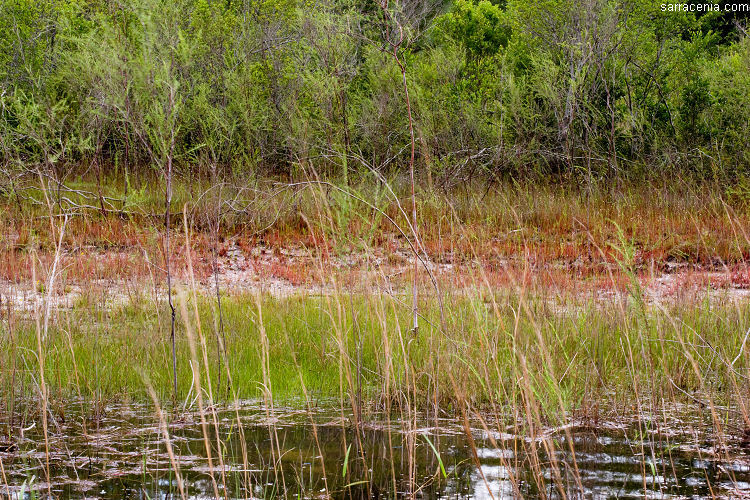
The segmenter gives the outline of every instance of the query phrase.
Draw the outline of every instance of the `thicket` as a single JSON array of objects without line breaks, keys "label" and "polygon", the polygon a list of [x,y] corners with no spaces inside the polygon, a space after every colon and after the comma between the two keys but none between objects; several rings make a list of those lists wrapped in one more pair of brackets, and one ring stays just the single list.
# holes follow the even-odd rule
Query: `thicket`
[{"label": "thicket", "polygon": [[386,42],[400,25],[406,35],[398,56],[405,66],[413,113],[418,177],[452,182],[481,172],[494,176],[559,173],[597,178],[683,172],[705,177],[733,178],[750,167],[750,44],[743,15],[723,12],[665,12],[652,0],[455,0],[446,3],[415,0],[380,5],[370,0],[3,0],[0,6],[0,189],[10,190],[24,174],[46,175],[58,182],[84,167],[100,176],[171,166],[191,174],[204,172],[288,174],[297,166],[312,165],[322,173],[347,176],[349,170],[399,171],[408,165],[410,140],[400,71]]}]

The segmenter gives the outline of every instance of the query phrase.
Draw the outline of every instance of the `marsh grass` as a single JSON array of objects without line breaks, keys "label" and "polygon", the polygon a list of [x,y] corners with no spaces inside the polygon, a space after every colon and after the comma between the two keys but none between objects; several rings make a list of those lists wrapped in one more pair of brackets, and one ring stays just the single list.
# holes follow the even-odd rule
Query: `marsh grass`
[{"label": "marsh grass", "polygon": [[[446,192],[419,192],[418,226],[423,247],[433,259],[453,259],[457,263],[479,257],[487,267],[500,259],[517,259],[527,248],[535,263],[583,261],[585,271],[596,271],[601,257],[594,245],[604,250],[605,262],[613,263],[618,254],[610,245],[619,243],[618,229],[637,246],[639,265],[646,266],[653,261],[658,267],[667,261],[716,266],[741,263],[750,255],[750,246],[745,229],[749,223],[746,203],[726,193],[722,186],[698,186],[677,180],[669,184],[628,184],[616,189],[584,189],[554,185],[534,184],[528,186],[508,183],[462,187]],[[384,248],[392,251],[400,238],[397,228],[383,216],[389,216],[410,233],[402,212],[409,208],[407,188],[394,179],[391,192],[378,179],[366,177],[346,188],[367,204],[329,187],[305,184],[318,179],[312,174],[300,178],[293,189],[285,183],[267,179],[244,182],[221,182],[217,186],[202,178],[174,179],[172,209],[178,219],[171,224],[178,233],[182,228],[182,211],[186,206],[195,233],[191,242],[199,256],[205,255],[213,238],[209,236],[219,188],[222,198],[220,238],[232,238],[248,246],[261,242],[272,246],[291,247],[304,245],[321,254]],[[126,207],[116,204],[104,213],[87,206],[85,196],[69,192],[61,206],[72,215],[63,243],[67,249],[128,249],[145,247],[151,255],[159,254],[153,233],[161,222],[163,203],[161,179],[146,176],[137,182],[144,196],[131,198]],[[53,251],[57,243],[48,230],[48,208],[41,190],[31,184],[20,205],[11,198],[0,198],[3,264],[0,271],[8,279],[30,277],[29,251],[36,249],[43,260],[45,252]],[[95,269],[71,262],[70,274],[87,280]],[[185,269],[181,238],[176,238],[175,267]],[[82,192],[94,191],[93,181],[80,180]],[[119,191],[117,178],[105,183],[114,193]],[[195,259],[196,275],[203,275]]]},{"label": "marsh grass", "polygon": [[[172,443],[175,421],[191,411],[197,414],[214,497],[226,496],[227,484],[235,481],[248,493],[260,478],[265,496],[285,496],[306,488],[304,478],[287,483],[285,450],[273,415],[286,401],[308,412],[327,496],[334,489],[373,496],[366,437],[368,420],[375,414],[386,415],[391,492],[414,498],[426,485],[418,480],[417,455],[427,449],[436,470],[430,480],[439,483],[446,473],[441,467],[439,435],[422,438],[424,421],[439,429],[443,417],[460,423],[471,448],[473,465],[483,474],[474,434],[479,424],[499,451],[519,443],[506,442],[504,435],[524,436],[525,463],[502,462],[509,471],[527,467],[540,496],[569,497],[571,491],[584,491],[576,457],[572,424],[592,430],[610,419],[628,419],[634,425],[644,493],[651,487],[646,479],[654,462],[654,423],[668,406],[692,407],[712,424],[715,453],[728,457],[730,446],[750,423],[746,402],[750,393],[750,349],[745,344],[750,326],[750,305],[725,292],[706,288],[703,300],[646,301],[640,279],[645,262],[675,253],[666,225],[691,240],[694,263],[715,254],[742,263],[749,243],[741,229],[745,214],[716,199],[667,197],[653,211],[645,210],[654,195],[637,190],[594,198],[542,189],[498,188],[490,197],[426,198],[419,223],[423,247],[415,247],[426,270],[442,256],[472,263],[460,290],[449,280],[419,281],[419,330],[413,329],[412,295],[390,287],[382,274],[356,291],[344,274],[332,272],[328,251],[373,251],[373,241],[387,248],[394,234],[409,235],[400,225],[406,217],[394,192],[361,204],[364,194],[341,188],[346,204],[314,182],[301,191],[265,198],[273,227],[262,234],[269,244],[295,240],[309,253],[326,293],[307,293],[278,298],[256,291],[221,293],[220,307],[215,296],[199,293],[196,280],[207,276],[197,266],[219,240],[202,235],[199,200],[183,206],[180,258],[173,261],[187,279],[170,297],[176,308],[177,399],[165,405],[173,391],[171,341],[165,333],[168,312],[158,265],[146,265],[154,293],[141,287],[124,301],[107,302],[103,292],[90,291],[72,307],[51,311],[49,299],[67,237],[80,243],[89,236],[76,233],[77,217],[64,226],[51,214],[44,221],[52,227],[54,255],[40,259],[42,236],[29,235],[33,280],[39,263],[45,302],[31,315],[9,313],[0,325],[0,366],[0,385],[5,413],[24,415],[7,427],[10,438],[31,421],[41,420],[47,435],[47,417],[63,414],[70,399],[83,401],[95,415],[106,400],[151,401],[180,496],[186,496]],[[549,292],[546,273],[532,281],[532,271],[540,262],[574,258],[583,248],[588,259],[607,264],[595,272],[622,293],[604,301],[569,290]],[[263,457],[267,478],[254,477],[248,472],[253,443],[246,442],[238,407],[247,398],[263,402],[271,448]],[[333,404],[339,413],[345,459],[338,470],[327,467],[312,408]],[[217,406],[232,407],[242,450],[243,473],[227,477]],[[514,272],[495,266],[493,259],[513,255],[517,262]],[[34,233],[36,218],[19,219],[17,231]],[[509,472],[514,492],[522,494],[521,480]],[[123,235],[112,221],[110,242]],[[158,259],[158,248],[141,246],[145,253]],[[297,203],[294,213],[283,206],[284,201]],[[395,471],[397,461],[405,465],[403,477]],[[559,463],[561,448],[572,458]],[[139,224],[136,216],[130,215],[127,224]],[[716,236],[705,229],[722,226]],[[92,213],[86,227],[96,227]],[[222,231],[232,226],[228,215]]]},{"label": "marsh grass", "polygon": [[[390,296],[357,296],[338,303],[331,297],[285,297],[223,296],[229,372],[238,398],[261,398],[264,384],[272,387],[275,398],[294,398],[305,391],[320,398],[328,398],[350,393],[354,378],[340,381],[339,368],[358,376],[363,402],[376,405],[388,400],[397,403],[416,391],[414,403],[423,408],[435,400],[450,404],[456,400],[446,372],[430,370],[438,361],[462,387],[463,397],[480,406],[519,401],[524,396],[518,382],[527,383],[543,416],[553,420],[561,408],[585,411],[592,402],[613,408],[633,402],[633,387],[641,388],[647,398],[681,397],[674,386],[689,393],[701,390],[724,404],[741,402],[733,387],[744,387],[747,379],[747,356],[739,354],[741,335],[750,325],[748,305],[706,302],[640,309],[638,303],[629,303],[623,310],[590,303],[554,308],[532,297],[504,296],[488,304],[486,296],[456,297],[446,302],[446,332],[426,322],[419,337],[410,336],[408,310],[394,308]],[[64,397],[80,394],[95,398],[139,398],[147,395],[141,373],[146,373],[160,396],[169,383],[169,348],[160,332],[155,308],[140,303],[104,310],[77,308],[67,312],[50,328],[44,348],[44,378],[49,385],[50,397]],[[25,392],[38,373],[36,325],[23,321],[16,324],[14,334],[15,349],[2,349],[2,366],[19,366],[18,372],[2,371],[4,394]],[[212,332],[214,307],[209,297],[196,296],[202,330]],[[178,320],[178,359],[191,360],[185,322]],[[211,347],[205,367],[215,386],[222,365]],[[184,395],[194,383],[187,364],[178,371],[178,387]],[[439,315],[437,302],[426,298],[421,304],[422,316],[433,319]],[[179,299],[192,309],[196,297],[181,295]],[[9,343],[8,330],[3,327],[4,344]]]},{"label": "marsh grass", "polygon": [[[471,444],[478,425],[490,434],[498,451],[519,445],[504,441],[503,434],[526,436],[523,464],[503,459],[507,470],[530,469],[538,496],[566,497],[584,488],[576,471],[574,429],[593,429],[609,421],[629,421],[645,479],[654,473],[660,414],[678,404],[712,422],[716,453],[725,455],[747,421],[748,355],[740,352],[737,333],[748,329],[748,305],[712,300],[652,307],[631,299],[623,304],[580,303],[552,309],[546,299],[520,294],[445,297],[445,331],[435,326],[439,304],[424,291],[420,305],[425,324],[416,337],[410,328],[411,311],[384,294],[278,298],[254,295],[232,295],[223,297],[228,362],[223,365],[205,332],[213,329],[214,299],[181,289],[174,298],[180,312],[177,323],[178,391],[186,400],[173,410],[160,407],[171,395],[171,358],[169,340],[159,328],[155,310],[144,301],[103,310],[72,309],[50,326],[42,357],[38,356],[38,331],[33,322],[19,321],[15,331],[16,350],[3,349],[0,360],[9,367],[16,355],[17,374],[1,373],[5,408],[10,409],[11,397],[36,399],[41,382],[53,422],[65,414],[68,400],[75,399],[95,412],[99,401],[153,401],[163,442],[177,478],[175,494],[184,494],[177,453],[170,441],[183,412],[193,411],[202,434],[216,499],[223,497],[229,483],[249,492],[254,484],[265,484],[265,495],[312,494],[310,478],[290,483],[288,452],[273,422],[278,404],[306,409],[315,435],[314,407],[339,405],[347,465],[338,470],[322,470],[339,496],[343,473],[345,490],[368,489],[366,423],[377,414],[394,420],[402,448],[388,459],[408,465],[405,478],[393,471],[392,490],[415,496],[425,485],[418,482],[417,459],[440,444],[438,434],[432,447],[420,435],[423,422],[462,421]],[[226,472],[222,448],[229,437],[220,431],[216,408],[238,406],[244,399],[257,399],[266,409],[272,446],[265,469],[271,477]],[[219,369],[231,383],[231,393],[216,393]],[[440,455],[436,455],[434,483],[441,484]],[[559,450],[570,454],[573,462],[557,463]],[[511,473],[518,494],[526,492]],[[33,411],[18,425],[36,420]],[[654,487],[644,479],[644,492]],[[237,413],[236,432],[243,428]]]}]

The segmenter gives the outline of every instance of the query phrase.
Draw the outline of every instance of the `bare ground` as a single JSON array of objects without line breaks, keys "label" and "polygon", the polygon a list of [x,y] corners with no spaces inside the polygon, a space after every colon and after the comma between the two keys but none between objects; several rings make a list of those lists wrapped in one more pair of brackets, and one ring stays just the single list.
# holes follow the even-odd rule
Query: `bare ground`
[{"label": "bare ground", "polygon": [[[226,240],[217,255],[206,252],[188,256],[183,252],[172,266],[177,288],[191,288],[194,281],[198,294],[214,294],[218,285],[223,294],[252,294],[257,292],[277,297],[325,295],[340,291],[363,293],[398,294],[407,292],[412,279],[413,259],[407,248],[384,245],[360,251],[350,249],[322,255],[303,246],[248,245],[238,241]],[[611,262],[584,261],[580,258],[570,261],[537,262],[528,256],[512,259],[489,256],[481,260],[445,256],[420,264],[420,281],[427,294],[434,292],[433,276],[442,293],[457,294],[525,291],[559,304],[589,302],[603,304],[625,298],[637,292],[632,278],[619,266]],[[7,314],[9,310],[28,312],[72,308],[81,303],[91,303],[111,307],[127,303],[137,297],[159,296],[165,287],[164,269],[142,249],[69,249],[62,253],[51,287],[49,277],[54,258],[39,259],[36,282],[20,275],[15,279],[0,279],[0,310]],[[714,300],[737,302],[750,298],[750,273],[744,263],[727,266],[651,262],[647,265],[641,263],[635,270],[637,283],[645,303],[656,304],[710,298]],[[86,278],[86,269],[91,269],[90,277]]]}]

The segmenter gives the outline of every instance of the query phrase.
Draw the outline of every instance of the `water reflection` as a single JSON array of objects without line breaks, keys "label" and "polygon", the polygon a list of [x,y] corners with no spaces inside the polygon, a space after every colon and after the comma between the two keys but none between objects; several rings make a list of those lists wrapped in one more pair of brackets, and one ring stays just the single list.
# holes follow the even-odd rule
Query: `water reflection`
[{"label": "water reflection", "polygon": [[[213,470],[210,466],[198,415],[187,415],[170,426],[172,444],[187,498],[214,498],[217,490],[221,498],[280,497],[351,499],[408,497],[501,499],[518,497],[667,498],[750,495],[750,467],[743,457],[721,458],[709,455],[704,443],[695,443],[684,437],[665,439],[651,434],[643,443],[632,436],[641,435],[628,428],[595,432],[579,429],[572,433],[574,455],[564,433],[552,436],[544,443],[501,433],[494,437],[478,431],[470,441],[457,423],[447,419],[409,433],[397,422],[390,422],[381,415],[369,416],[359,435],[338,411],[317,411],[313,416],[294,409],[280,409],[269,419],[264,409],[249,404],[237,413],[230,409],[217,412],[220,447],[216,445],[216,427],[208,427]],[[42,435],[27,433],[16,452],[0,454],[5,475],[0,494],[16,498],[32,489],[40,497],[50,491],[58,498],[94,498],[113,499],[180,498],[178,479],[153,416],[146,408],[138,410],[110,407],[106,417],[95,421],[69,418],[67,423],[55,422],[50,440],[50,483],[46,482],[46,454]]]}]

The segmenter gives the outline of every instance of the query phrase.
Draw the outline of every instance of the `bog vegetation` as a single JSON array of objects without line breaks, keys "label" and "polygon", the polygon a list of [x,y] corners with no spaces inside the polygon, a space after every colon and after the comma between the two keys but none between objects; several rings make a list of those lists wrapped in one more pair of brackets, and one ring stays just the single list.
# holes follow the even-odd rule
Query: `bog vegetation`
[{"label": "bog vegetation", "polygon": [[750,48],[745,13],[668,11],[652,0],[241,0],[0,0],[0,490],[12,499],[46,490],[48,496],[226,497],[408,498],[450,495],[561,498],[599,495],[737,497],[750,489],[749,469],[740,449],[750,449],[750,265]]}]

